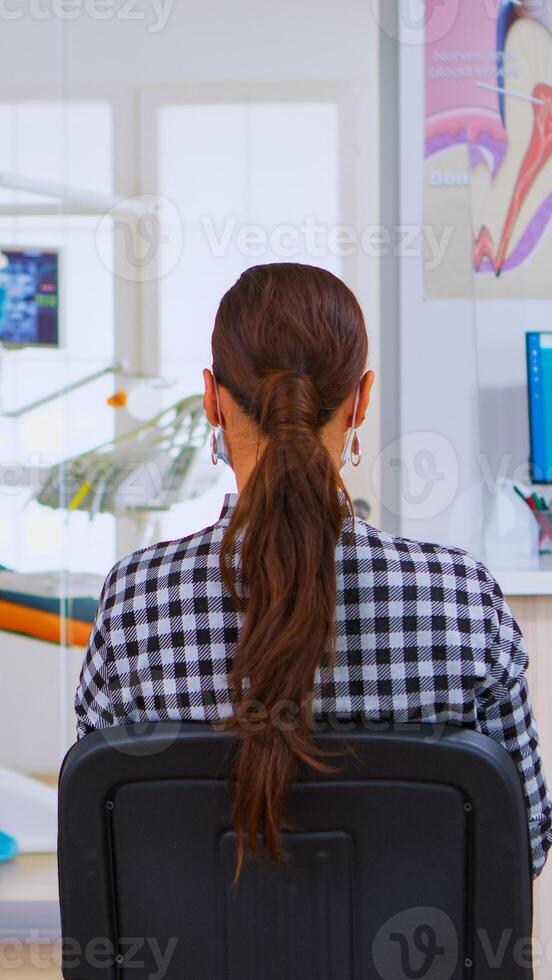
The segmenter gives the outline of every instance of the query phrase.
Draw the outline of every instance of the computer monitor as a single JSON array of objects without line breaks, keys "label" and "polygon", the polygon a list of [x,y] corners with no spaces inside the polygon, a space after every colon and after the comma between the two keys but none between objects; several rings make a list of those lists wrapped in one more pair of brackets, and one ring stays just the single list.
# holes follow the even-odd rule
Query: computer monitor
[{"label": "computer monitor", "polygon": [[59,347],[60,343],[60,254],[58,249],[25,248],[18,246],[4,248],[0,246],[0,344],[14,346]]},{"label": "computer monitor", "polygon": [[534,483],[552,483],[552,332],[527,332],[527,365],[530,427],[530,451],[531,477]]}]

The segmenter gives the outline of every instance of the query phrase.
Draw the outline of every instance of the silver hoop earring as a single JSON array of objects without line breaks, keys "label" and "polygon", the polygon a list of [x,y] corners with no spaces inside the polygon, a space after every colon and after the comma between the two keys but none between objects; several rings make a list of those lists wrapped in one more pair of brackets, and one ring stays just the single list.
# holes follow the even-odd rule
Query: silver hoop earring
[{"label": "silver hoop earring", "polygon": [[359,436],[355,430],[351,446],[351,462],[354,467],[358,467],[361,461],[362,453]]},{"label": "silver hoop earring", "polygon": [[213,429],[210,440],[211,458],[212,464],[216,466],[218,462],[218,447],[217,434],[215,429]]}]

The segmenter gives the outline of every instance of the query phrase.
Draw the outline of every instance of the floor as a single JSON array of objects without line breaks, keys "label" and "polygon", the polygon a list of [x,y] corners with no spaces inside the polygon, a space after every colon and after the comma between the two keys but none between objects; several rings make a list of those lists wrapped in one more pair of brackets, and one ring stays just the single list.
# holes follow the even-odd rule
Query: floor
[{"label": "floor", "polygon": [[61,974],[58,963],[58,948],[32,947],[16,959],[12,949],[4,956],[2,950],[2,944],[0,944],[0,971],[9,970],[8,976],[14,980],[56,980],[60,980]]},{"label": "floor", "polygon": [[55,941],[56,921],[58,906],[57,870],[55,855],[25,855],[0,867],[0,972],[16,980],[58,980],[61,976],[59,965],[59,942]]},{"label": "floor", "polygon": [[56,855],[23,855],[10,862],[0,866],[0,902],[11,901],[56,901],[58,896]]}]

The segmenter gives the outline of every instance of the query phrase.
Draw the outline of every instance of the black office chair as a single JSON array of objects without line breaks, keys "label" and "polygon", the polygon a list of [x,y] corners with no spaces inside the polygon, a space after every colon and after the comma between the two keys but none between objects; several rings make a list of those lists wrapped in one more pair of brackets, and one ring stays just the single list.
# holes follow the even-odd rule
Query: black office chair
[{"label": "black office chair", "polygon": [[59,863],[64,958],[62,975],[68,980],[301,980],[520,980],[532,977],[527,941],[531,935],[531,893],[526,816],[519,776],[508,754],[491,740],[468,730],[410,726],[377,732],[358,725],[346,734],[331,729],[316,736],[318,743],[334,752],[346,743],[352,750],[339,757],[339,772],[331,776],[308,773],[291,788],[287,813],[295,830],[284,833],[289,866],[260,865],[249,859],[237,888],[233,886],[236,854],[228,780],[236,747],[234,738],[203,725],[171,723],[112,729],[86,737],[69,751],[60,776]]}]

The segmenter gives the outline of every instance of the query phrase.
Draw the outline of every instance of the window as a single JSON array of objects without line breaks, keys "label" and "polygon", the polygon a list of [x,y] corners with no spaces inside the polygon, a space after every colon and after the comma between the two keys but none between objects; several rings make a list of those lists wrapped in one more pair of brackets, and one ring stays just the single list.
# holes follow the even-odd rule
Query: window
[{"label": "window", "polygon": [[[201,369],[211,363],[210,338],[219,299],[245,269],[251,265],[279,261],[299,261],[323,266],[340,275],[340,260],[329,248],[330,232],[340,221],[339,110],[334,102],[277,102],[273,101],[162,105],[158,110],[158,147],[156,164],[164,235],[182,236],[182,251],[178,263],[161,276],[159,283],[159,339],[161,372],[177,380],[178,396],[170,389],[171,399],[201,390]],[[220,464],[210,478],[217,481],[201,498],[174,507],[162,520],[162,537],[176,537],[216,520],[224,492],[235,487],[231,473]]]}]

